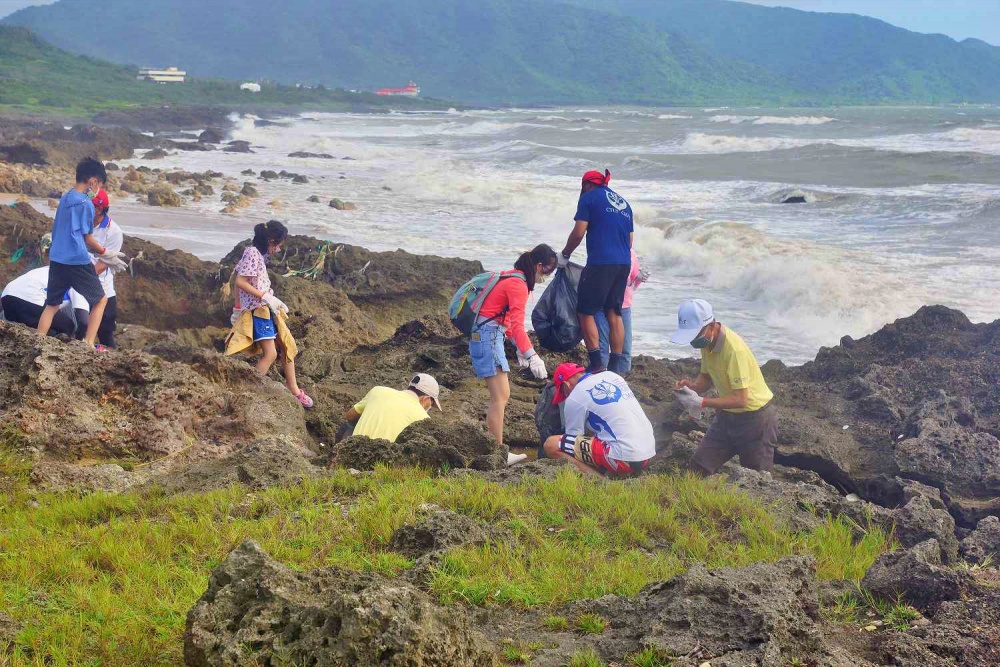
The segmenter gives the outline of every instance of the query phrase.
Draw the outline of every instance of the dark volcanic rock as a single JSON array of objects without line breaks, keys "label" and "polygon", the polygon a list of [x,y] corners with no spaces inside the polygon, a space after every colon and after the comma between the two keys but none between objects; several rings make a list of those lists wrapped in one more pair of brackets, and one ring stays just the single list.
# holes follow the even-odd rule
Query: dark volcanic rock
[{"label": "dark volcanic rock", "polygon": [[188,614],[185,636],[184,659],[189,667],[277,664],[278,659],[296,664],[331,665],[369,665],[439,667],[490,667],[500,664],[491,647],[461,609],[440,607],[426,595],[407,584],[378,576],[330,568],[296,573],[270,558],[256,543],[247,540],[233,551],[210,577],[208,590]]},{"label": "dark volcanic rock", "polygon": [[320,197],[316,195],[313,195],[307,198],[307,202],[314,203],[321,203],[321,201]]},{"label": "dark volcanic rock", "polygon": [[143,107],[135,109],[103,111],[95,116],[95,122],[111,126],[131,128],[142,131],[165,132],[202,129],[207,126],[216,127],[226,127],[232,122],[229,118],[230,110],[223,108],[180,106]]},{"label": "dark volcanic rock", "polygon": [[260,173],[260,178],[266,180],[275,180],[279,178],[278,173],[272,170],[262,170]]},{"label": "dark volcanic rock", "polygon": [[224,151],[234,153],[252,153],[249,142],[240,140],[229,141]]},{"label": "dark volcanic rock", "polygon": [[974,564],[982,563],[987,558],[991,559],[994,565],[1000,564],[1000,518],[992,515],[981,520],[977,526],[960,544],[960,552],[965,559]]},{"label": "dark volcanic rock", "polygon": [[494,532],[475,520],[453,511],[437,509],[432,509],[415,524],[402,526],[393,535],[390,544],[390,548],[412,559],[437,551],[441,551],[456,546],[468,544],[485,544]]},{"label": "dark volcanic rock", "polygon": [[861,583],[864,589],[885,600],[894,601],[901,596],[908,602],[922,611],[934,610],[943,601],[958,599],[968,584],[968,577],[959,572],[943,567],[940,556],[942,550],[934,538],[908,549],[881,555],[869,569]]},{"label": "dark volcanic rock", "polygon": [[217,128],[209,128],[200,133],[198,140],[199,142],[213,144],[220,144],[224,142],[227,134],[225,130]]},{"label": "dark volcanic rock", "polygon": [[161,159],[170,156],[168,152],[161,148],[154,148],[145,154],[142,159],[146,160],[150,160]]},{"label": "dark volcanic rock", "polygon": [[296,152],[290,153],[288,157],[295,158],[308,158],[331,159],[336,159],[332,155],[324,153],[314,153],[303,151]]},{"label": "dark volcanic rock", "polygon": [[309,179],[305,175],[297,174],[292,179],[292,184],[309,184]]},{"label": "dark volcanic rock", "polygon": [[933,538],[942,550],[942,558],[946,564],[956,561],[958,553],[958,541],[955,534],[955,521],[947,511],[934,508],[925,496],[916,496],[903,507],[892,512],[892,519],[895,525],[895,536],[904,547],[912,547]]},{"label": "dark volcanic rock", "polygon": [[481,424],[474,422],[437,422],[432,418],[413,424],[402,432],[395,443],[382,440],[373,440],[363,436],[354,436],[338,444],[333,455],[333,461],[340,467],[370,470],[380,463],[396,466],[412,465],[434,469],[453,469],[470,467],[474,464],[481,469],[496,469],[506,464],[506,449],[497,443]]}]

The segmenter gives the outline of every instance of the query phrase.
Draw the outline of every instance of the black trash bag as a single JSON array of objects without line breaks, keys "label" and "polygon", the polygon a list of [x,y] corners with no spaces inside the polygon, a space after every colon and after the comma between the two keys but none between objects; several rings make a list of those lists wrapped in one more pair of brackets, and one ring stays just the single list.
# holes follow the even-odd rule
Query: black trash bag
[{"label": "black trash bag", "polygon": [[564,269],[557,270],[552,283],[538,300],[532,313],[532,325],[542,347],[554,352],[566,352],[576,347],[584,339],[577,316],[578,288],[583,267],[571,263]]},{"label": "black trash bag", "polygon": [[542,389],[537,399],[535,410],[535,418],[539,436],[538,458],[547,458],[543,448],[546,440],[553,435],[565,433],[563,409],[565,404],[553,405],[556,389],[554,382],[549,380]]}]

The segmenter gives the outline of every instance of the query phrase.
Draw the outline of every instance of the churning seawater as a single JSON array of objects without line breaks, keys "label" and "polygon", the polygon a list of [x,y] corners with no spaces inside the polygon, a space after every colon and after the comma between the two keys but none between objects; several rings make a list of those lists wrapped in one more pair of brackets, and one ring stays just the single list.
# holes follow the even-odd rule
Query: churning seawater
[{"label": "churning seawater", "polygon": [[[281,181],[261,184],[262,202],[277,199],[287,204],[278,215],[293,231],[382,250],[400,248],[415,252],[479,259],[489,268],[509,268],[520,252],[543,241],[560,250],[572,226],[581,175],[586,169],[611,169],[613,187],[630,201],[637,214],[636,246],[653,279],[637,292],[634,314],[636,351],[661,356],[691,356],[691,350],[669,345],[678,301],[695,295],[712,301],[719,318],[741,333],[763,362],[772,357],[799,364],[845,335],[862,336],[929,303],[962,309],[975,322],[1000,318],[1000,107],[864,108],[802,110],[597,108],[390,114],[311,114],[276,126],[258,127],[243,118],[233,137],[251,141],[255,154],[181,153],[164,162],[191,170],[215,169],[234,175],[245,169],[284,169],[309,176],[308,186]],[[355,201],[360,210],[344,213],[305,200],[311,194]],[[333,154],[336,160],[286,157],[294,150]],[[805,204],[780,204],[789,193],[806,197]],[[220,204],[201,203],[215,217]],[[250,216],[267,215],[263,203]],[[211,218],[206,218],[206,238],[211,238]],[[221,245],[214,259],[232,247]]]}]

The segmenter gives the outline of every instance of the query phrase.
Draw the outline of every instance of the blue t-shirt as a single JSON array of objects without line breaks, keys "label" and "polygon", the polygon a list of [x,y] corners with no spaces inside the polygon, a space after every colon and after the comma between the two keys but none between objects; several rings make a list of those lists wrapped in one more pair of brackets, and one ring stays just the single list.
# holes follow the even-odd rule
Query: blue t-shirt
[{"label": "blue t-shirt", "polygon": [[581,194],[575,219],[588,222],[586,242],[588,256],[587,265],[631,265],[630,235],[633,231],[633,215],[631,207],[626,200],[608,187],[603,186]]},{"label": "blue t-shirt", "polygon": [[69,265],[91,265],[90,256],[84,240],[85,235],[93,233],[93,223],[95,215],[95,209],[90,199],[83,193],[71,189],[62,196],[54,218],[50,256],[51,261]]}]

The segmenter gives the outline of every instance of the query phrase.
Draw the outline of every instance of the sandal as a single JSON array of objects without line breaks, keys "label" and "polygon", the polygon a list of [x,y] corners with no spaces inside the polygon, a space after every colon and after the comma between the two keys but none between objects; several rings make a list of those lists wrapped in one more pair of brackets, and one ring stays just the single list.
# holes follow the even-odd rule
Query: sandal
[{"label": "sandal", "polygon": [[300,389],[300,393],[294,396],[304,408],[309,409],[314,407],[314,403],[313,399],[306,394],[305,391]]}]

